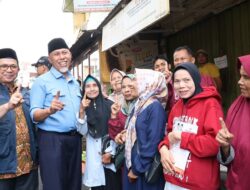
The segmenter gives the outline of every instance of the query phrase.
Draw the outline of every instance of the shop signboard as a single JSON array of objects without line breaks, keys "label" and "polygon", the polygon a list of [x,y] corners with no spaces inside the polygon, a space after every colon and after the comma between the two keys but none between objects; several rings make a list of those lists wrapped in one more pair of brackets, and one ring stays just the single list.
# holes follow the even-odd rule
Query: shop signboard
[{"label": "shop signboard", "polygon": [[117,53],[116,57],[119,59],[119,63],[122,70],[126,71],[130,68],[152,68],[152,61],[155,56],[158,55],[158,50],[157,41],[151,40],[140,40],[136,42],[133,40],[127,40],[122,43],[116,46],[115,48]]},{"label": "shop signboard", "polygon": [[220,69],[227,68],[228,66],[228,64],[227,55],[225,55],[223,56],[214,58],[215,65]]},{"label": "shop signboard", "polygon": [[74,12],[105,12],[110,11],[118,4],[120,0],[75,0],[73,1],[74,7]]},{"label": "shop signboard", "polygon": [[169,0],[133,0],[123,9],[112,19],[103,27],[102,38],[102,50],[104,51],[110,48],[135,34],[152,24],[169,14],[170,10],[169,5]]}]

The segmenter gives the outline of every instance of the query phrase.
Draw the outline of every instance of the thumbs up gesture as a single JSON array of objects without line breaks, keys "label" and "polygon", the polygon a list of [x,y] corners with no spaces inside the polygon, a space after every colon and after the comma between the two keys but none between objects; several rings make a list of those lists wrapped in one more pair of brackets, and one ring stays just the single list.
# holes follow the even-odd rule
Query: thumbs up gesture
[{"label": "thumbs up gesture", "polygon": [[51,105],[49,109],[50,110],[50,114],[54,114],[55,112],[60,111],[64,108],[64,103],[62,103],[59,99],[60,95],[60,91],[57,91],[57,93],[53,99],[51,103]]},{"label": "thumbs up gesture", "polygon": [[8,103],[8,109],[10,110],[15,108],[22,104],[24,102],[23,97],[21,93],[21,85],[18,85],[18,86],[15,92],[12,94],[10,99]]}]

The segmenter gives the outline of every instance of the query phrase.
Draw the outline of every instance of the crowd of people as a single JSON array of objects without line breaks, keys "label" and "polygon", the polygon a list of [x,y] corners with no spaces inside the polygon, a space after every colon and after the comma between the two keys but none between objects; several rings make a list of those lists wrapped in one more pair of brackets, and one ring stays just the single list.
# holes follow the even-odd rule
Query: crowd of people
[{"label": "crowd of people", "polygon": [[[44,190],[81,190],[82,183],[93,190],[216,190],[220,188],[220,163],[228,167],[228,174],[225,186],[231,190],[246,190],[250,184],[249,180],[250,162],[249,164],[250,148],[249,142],[250,136],[250,55],[241,56],[237,60],[240,76],[238,83],[241,94],[232,104],[228,111],[224,121],[220,92],[222,84],[218,68],[208,61],[208,53],[200,48],[195,55],[187,45],[176,48],[173,54],[173,60],[174,70],[164,56],[157,56],[152,62],[152,69],[134,69],[134,73],[125,73],[117,69],[112,70],[110,76],[110,82],[113,92],[109,96],[103,95],[101,82],[91,75],[87,76],[80,86],[78,81],[72,76],[69,70],[73,56],[63,38],[54,38],[48,44],[48,56],[42,56],[35,64],[39,76],[35,81],[30,91],[15,82],[19,71],[19,62],[15,50],[8,48],[0,49],[0,190],[36,190],[38,186],[38,169],[39,169]],[[154,181],[149,181],[146,174],[153,171],[152,166],[158,154],[162,167],[160,175]],[[86,138],[86,166],[83,176],[81,169],[82,138]],[[116,161],[118,151],[121,154],[122,162],[118,167]]]}]

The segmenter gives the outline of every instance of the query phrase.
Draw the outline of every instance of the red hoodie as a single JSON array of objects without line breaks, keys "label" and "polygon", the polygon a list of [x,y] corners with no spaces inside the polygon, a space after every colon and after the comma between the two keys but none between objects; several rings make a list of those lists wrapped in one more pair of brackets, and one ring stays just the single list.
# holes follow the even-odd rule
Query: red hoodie
[{"label": "red hoodie", "polygon": [[[175,185],[194,190],[214,190],[219,188],[220,177],[219,176],[219,164],[217,161],[216,156],[218,152],[219,146],[215,138],[218,131],[221,127],[219,121],[219,117],[223,117],[223,112],[220,104],[221,100],[220,96],[214,87],[204,87],[202,92],[191,98],[184,104],[183,100],[181,99],[175,104],[170,113],[168,120],[167,132],[171,132],[173,129],[173,125],[177,126],[177,123],[181,123],[192,128],[197,128],[196,134],[188,132],[182,132],[180,144],[180,149],[188,150],[190,153],[187,159],[183,175],[174,174],[174,175],[164,172],[165,180]],[[164,139],[160,144],[159,148],[165,144],[169,149],[169,141],[166,135]]]}]

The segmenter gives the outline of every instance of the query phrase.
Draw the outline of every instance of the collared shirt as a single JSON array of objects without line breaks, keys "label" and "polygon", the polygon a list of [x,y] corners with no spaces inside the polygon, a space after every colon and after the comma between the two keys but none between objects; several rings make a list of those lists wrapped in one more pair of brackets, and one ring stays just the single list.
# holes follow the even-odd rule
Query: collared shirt
[{"label": "collared shirt", "polygon": [[[22,109],[22,108],[21,104],[20,106],[16,107],[14,111],[15,111],[16,119],[15,118],[16,126],[16,143],[17,163],[17,168],[16,173],[12,174],[4,174],[0,175],[0,179],[4,179],[13,178],[29,173],[33,168],[33,162],[31,156],[30,147],[30,143],[29,132],[27,124],[24,113]],[[13,92],[15,91],[11,92],[10,91],[10,96]],[[16,89],[15,87],[14,90]]]},{"label": "collared shirt", "polygon": [[44,109],[49,108],[53,99],[57,93],[57,91],[60,91],[60,96],[58,100],[65,104],[63,110],[57,112],[53,114],[48,117],[43,121],[37,123],[37,127],[44,130],[48,131],[63,132],[67,132],[76,129],[76,118],[75,116],[77,112],[79,112],[81,97],[80,88],[78,83],[68,71],[68,79],[65,78],[63,74],[62,74],[53,67],[52,67],[50,71],[39,77],[35,81],[31,89],[30,98],[31,107],[30,105],[31,117],[34,122],[33,116],[34,112],[38,109]]}]

